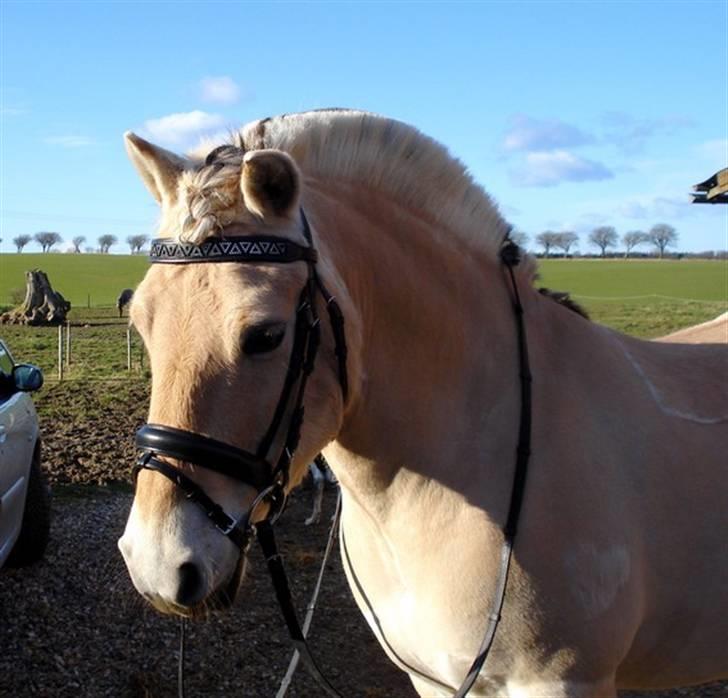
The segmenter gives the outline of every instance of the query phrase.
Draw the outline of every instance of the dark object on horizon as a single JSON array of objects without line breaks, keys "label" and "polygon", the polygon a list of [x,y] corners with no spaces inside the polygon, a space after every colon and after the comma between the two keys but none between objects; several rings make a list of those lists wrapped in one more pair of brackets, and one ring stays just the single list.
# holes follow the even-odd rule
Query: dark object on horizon
[{"label": "dark object on horizon", "polygon": [[694,185],[693,190],[698,193],[690,194],[693,198],[692,203],[705,203],[712,204],[721,203],[725,204],[728,203],[728,168],[724,168],[701,183]]},{"label": "dark object on horizon", "polygon": [[134,291],[127,288],[122,291],[119,296],[116,303],[119,314],[119,317],[122,317],[123,310],[130,302],[132,300]]}]

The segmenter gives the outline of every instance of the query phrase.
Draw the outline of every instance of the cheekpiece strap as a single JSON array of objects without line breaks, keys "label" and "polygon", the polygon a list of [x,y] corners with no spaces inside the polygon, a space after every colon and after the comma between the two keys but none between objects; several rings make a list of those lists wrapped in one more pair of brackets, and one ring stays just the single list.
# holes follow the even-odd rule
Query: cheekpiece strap
[{"label": "cheekpiece strap", "polygon": [[289,240],[272,236],[260,236],[235,238],[214,237],[197,244],[163,238],[152,241],[149,259],[151,263],[176,264],[215,262],[256,262],[289,263],[300,261],[315,263],[318,257],[316,250],[308,246],[303,246]]}]

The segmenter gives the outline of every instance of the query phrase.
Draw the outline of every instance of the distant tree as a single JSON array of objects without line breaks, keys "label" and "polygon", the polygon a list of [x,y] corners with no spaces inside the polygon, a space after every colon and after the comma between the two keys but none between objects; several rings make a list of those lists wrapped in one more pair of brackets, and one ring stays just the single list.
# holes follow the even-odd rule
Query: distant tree
[{"label": "distant tree", "polygon": [[552,247],[555,247],[558,239],[558,233],[551,231],[546,231],[537,235],[535,239],[537,244],[541,245],[544,249],[544,256],[548,257]]},{"label": "distant tree", "polygon": [[100,253],[104,254],[108,253],[111,246],[115,245],[118,241],[117,237],[109,234],[105,234],[98,238],[99,248]]},{"label": "distant tree", "polygon": [[648,234],[649,240],[657,249],[659,253],[659,257],[663,258],[666,247],[675,245],[679,236],[674,227],[663,223],[653,225]]},{"label": "distant tree", "polygon": [[637,246],[645,243],[649,241],[648,235],[642,231],[629,231],[622,236],[622,243],[625,248],[625,258],[627,258],[632,250]]},{"label": "distant tree", "polygon": [[568,255],[571,247],[578,243],[580,237],[574,232],[568,231],[557,233],[556,240],[554,246],[563,250],[565,255]]},{"label": "distant tree", "polygon": [[23,234],[13,238],[13,243],[16,247],[18,253],[21,253],[23,249],[33,238],[27,234]]},{"label": "distant tree", "polygon": [[148,242],[149,238],[148,235],[134,235],[127,237],[127,244],[129,244],[132,255],[133,254],[140,252],[143,246]]},{"label": "distant tree", "polygon": [[49,252],[53,245],[58,244],[63,241],[60,234],[56,232],[44,232],[39,232],[34,235],[34,240],[41,245],[43,253]]},{"label": "distant tree", "polygon": [[615,246],[618,240],[617,232],[613,226],[602,226],[593,230],[589,235],[588,240],[590,244],[600,248],[602,257],[606,256],[606,248]]},{"label": "distant tree", "polygon": [[74,247],[74,253],[81,253],[81,246],[86,240],[85,236],[77,236],[72,239],[72,243]]}]

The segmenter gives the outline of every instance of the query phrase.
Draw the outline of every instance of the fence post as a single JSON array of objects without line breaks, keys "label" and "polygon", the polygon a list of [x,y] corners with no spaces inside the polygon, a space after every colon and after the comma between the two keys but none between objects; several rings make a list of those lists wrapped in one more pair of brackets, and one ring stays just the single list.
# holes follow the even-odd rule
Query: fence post
[{"label": "fence post", "polygon": [[90,294],[91,293],[87,294],[87,307],[89,310],[91,306],[90,299]]},{"label": "fence post", "polygon": [[61,381],[63,380],[63,325],[59,323],[58,330],[58,380]]},{"label": "fence post", "polygon": [[66,366],[70,371],[71,353],[71,328],[70,321],[67,321],[66,326]]},{"label": "fence post", "polygon": [[132,369],[132,359],[131,336],[131,328],[127,327],[126,333],[127,351],[127,369],[130,373]]}]

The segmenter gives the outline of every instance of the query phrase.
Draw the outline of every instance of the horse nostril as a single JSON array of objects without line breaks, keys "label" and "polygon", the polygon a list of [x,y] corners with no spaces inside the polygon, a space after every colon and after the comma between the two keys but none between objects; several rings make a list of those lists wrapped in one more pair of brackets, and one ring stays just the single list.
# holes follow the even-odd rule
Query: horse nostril
[{"label": "horse nostril", "polygon": [[199,599],[202,586],[202,576],[197,566],[193,563],[188,562],[182,564],[179,568],[179,583],[176,600],[177,603],[184,606],[193,606]]}]

